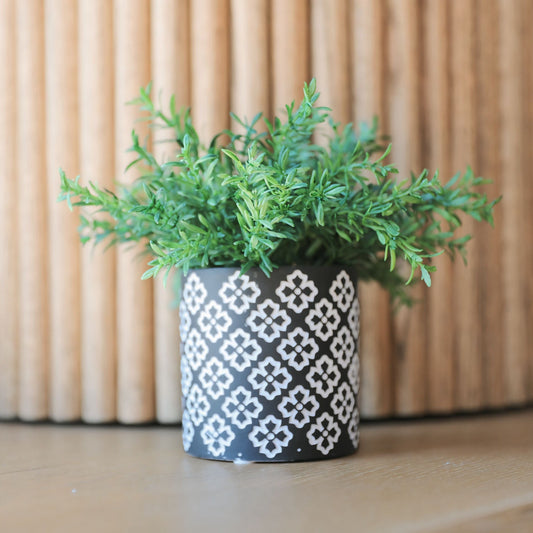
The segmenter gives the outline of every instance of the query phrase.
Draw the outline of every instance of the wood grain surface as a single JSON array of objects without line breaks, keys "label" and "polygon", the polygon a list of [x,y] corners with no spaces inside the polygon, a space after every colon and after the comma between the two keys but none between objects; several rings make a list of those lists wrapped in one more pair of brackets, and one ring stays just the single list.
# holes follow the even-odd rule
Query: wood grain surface
[{"label": "wood grain surface", "polygon": [[[387,4],[387,12],[389,28],[388,41],[388,133],[395,139],[391,153],[391,159],[397,165],[402,179],[409,178],[411,172],[418,174],[422,171],[420,130],[421,126],[421,79],[419,75],[422,63],[421,28],[422,23],[420,3],[413,0],[389,0]],[[404,308],[398,311],[393,320],[396,392],[395,405],[396,412],[401,415],[410,415],[422,413],[426,408],[427,330],[424,326],[426,311],[425,290],[421,283],[412,290],[413,297],[419,303],[411,309]]]},{"label": "wood grain surface", "polygon": [[[188,0],[153,0],[151,4],[151,64],[153,88],[152,95],[167,112],[171,96],[174,95],[177,109],[190,106],[190,40],[188,19],[189,11]],[[174,277],[171,275],[166,285],[159,279],[154,281],[154,336],[156,415],[160,423],[176,423],[181,417],[181,394],[177,384],[180,380],[179,363],[179,315],[175,304],[176,296]],[[164,162],[174,157],[175,143],[166,143],[172,135],[168,130],[155,129],[153,133],[154,139],[154,152],[159,161]]]},{"label": "wood grain surface", "polygon": [[50,331],[50,393],[49,414],[52,419],[60,422],[76,420],[81,417],[81,338],[80,259],[81,253],[77,228],[79,223],[64,205],[58,203],[58,172],[61,167],[69,176],[79,171],[78,58],[77,33],[78,5],[68,0],[46,0],[45,7],[46,114],[46,131],[47,193],[49,272],[48,278]]},{"label": "wood grain surface", "polygon": [[[113,55],[106,52],[112,47],[113,33],[113,4],[107,0],[81,0],[79,4],[79,47],[80,67],[79,78],[80,122],[80,173],[85,181],[96,181],[103,187],[113,190],[115,185],[114,120],[114,66]],[[109,249],[103,253],[92,245],[83,246],[81,281],[82,301],[81,322],[82,418],[89,423],[100,423],[116,420],[116,298],[116,250]]]},{"label": "wood grain surface", "polygon": [[191,96],[193,120],[200,137],[204,143],[208,144],[216,133],[229,126],[230,81],[230,68],[229,63],[230,53],[229,26],[230,22],[229,11],[229,0],[193,0],[191,4],[191,72],[192,92]]},{"label": "wood grain surface", "polygon": [[[426,74],[423,87],[424,98],[427,111],[424,115],[423,162],[431,174],[437,171],[444,182],[451,178],[453,172],[451,162],[451,133],[450,48],[448,37],[450,30],[450,2],[427,2],[423,13],[424,41],[424,66]],[[453,337],[449,334],[453,327],[453,295],[449,288],[453,283],[453,266],[449,257],[440,255],[433,261],[439,272],[433,279],[431,291],[427,291],[427,375],[428,383],[427,402],[433,412],[451,412],[455,405],[454,385],[455,375],[455,354]],[[446,224],[442,221],[444,229]]]},{"label": "wood grain surface", "polygon": [[[387,106],[385,100],[386,55],[385,50],[385,2],[381,0],[352,0],[350,7],[351,36],[352,99],[353,119],[355,123],[365,122],[370,125],[374,119],[378,117],[380,132],[387,132]],[[395,386],[394,379],[394,363],[392,339],[392,318],[390,312],[390,295],[376,283],[363,283],[358,286],[361,314],[361,337],[359,349],[361,364],[361,414],[367,417],[379,417],[391,415],[394,411]]]},{"label": "wood grain surface", "polygon": [[[231,102],[230,109],[240,118],[248,122],[261,110],[265,114],[266,118],[270,118],[270,96],[269,72],[270,68],[269,5],[268,0],[231,0],[231,73],[230,96]],[[261,120],[256,127],[260,131],[265,129]],[[238,130],[241,126],[232,122],[232,127]]]},{"label": "wood grain surface", "polygon": [[[477,142],[476,149],[478,156],[476,171],[481,175],[490,175],[493,182],[485,186],[486,193],[493,198],[500,194],[503,176],[501,172],[492,172],[501,165],[500,137],[497,133],[500,129],[501,114],[499,112],[500,85],[490,82],[498,75],[500,47],[498,0],[489,0],[483,3],[483,10],[476,9],[476,95],[478,113],[476,119]],[[505,358],[504,345],[504,323],[502,319],[503,291],[494,289],[495,285],[501,283],[503,259],[501,252],[502,240],[502,211],[498,208],[495,212],[495,227],[485,226],[478,228],[476,236],[479,256],[482,267],[478,269],[480,288],[480,305],[481,311],[478,316],[482,333],[480,346],[482,362],[483,380],[483,405],[496,406],[505,402],[503,364]],[[478,0],[477,7],[481,6]]]},{"label": "wood grain surface", "polygon": [[348,6],[348,0],[339,0],[332,3],[325,0],[312,0],[310,4],[311,10],[311,60],[312,68],[311,77],[321,80],[320,88],[321,98],[321,104],[331,108],[333,119],[344,124],[348,123],[352,120],[351,103],[350,48]]},{"label": "wood grain surface", "polygon": [[16,126],[16,87],[12,82],[16,77],[16,50],[13,44],[15,40],[15,0],[0,0],[0,55],[3,59],[3,67],[0,72],[0,84],[3,88],[0,94],[0,115],[4,124],[0,131],[0,203],[0,243],[0,272],[6,273],[1,290],[0,307],[0,418],[8,419],[16,417],[18,388],[17,384],[18,322],[17,288],[19,275],[18,258],[13,252],[17,247],[17,196],[16,165],[16,137],[12,133]]},{"label": "wood grain surface", "polygon": [[509,5],[505,1],[499,0],[499,26],[500,48],[499,64],[502,80],[500,95],[501,123],[501,154],[502,190],[505,200],[502,204],[502,267],[503,303],[504,347],[505,358],[503,372],[505,383],[505,393],[507,401],[512,404],[521,404],[526,400],[528,389],[528,373],[521,370],[529,353],[521,347],[527,345],[530,326],[528,321],[529,293],[523,285],[524,271],[527,267],[525,249],[519,229],[526,220],[526,212],[532,208],[525,205],[526,196],[524,192],[527,188],[522,165],[524,149],[530,151],[530,145],[524,146],[521,127],[522,118],[526,99],[522,100],[521,77],[510,75],[516,64],[522,66],[521,56],[523,52],[521,44],[521,2],[516,3],[515,9],[508,9]]},{"label": "wood grain surface", "polygon": [[[119,247],[117,255],[117,355],[118,359],[117,378],[117,419],[125,423],[137,423],[151,421],[155,416],[153,325],[153,288],[151,283],[141,281],[142,274],[147,268],[148,259],[143,253],[145,247],[126,244]],[[137,107],[125,104],[138,96],[139,87],[148,85],[151,76],[149,50],[150,6],[148,0],[116,0],[114,4],[115,62],[115,143],[117,150],[115,173],[119,182],[130,183],[139,177],[139,169],[132,169],[124,175],[126,168],[133,158],[133,154],[125,153],[131,144],[131,130],[134,125],[140,139],[145,139],[147,134],[146,123],[137,122],[142,113]]]},{"label": "wood grain surface", "polygon": [[491,416],[362,425],[360,452],[337,460],[284,464],[232,464],[186,457],[178,441],[181,432],[175,428],[134,428],[62,426],[31,426],[10,423],[0,425],[0,521],[4,531],[84,531],[233,532],[347,532],[518,531],[528,531],[533,503],[533,414],[532,410]]},{"label": "wood grain surface", "polygon": [[[456,400],[458,409],[478,409],[483,403],[482,371],[481,332],[477,325],[479,321],[478,315],[480,291],[477,274],[480,262],[479,251],[475,238],[468,245],[468,267],[458,258],[454,266],[453,289],[453,302],[456,372]],[[451,15],[452,55],[451,61],[452,91],[452,111],[454,134],[451,142],[453,169],[464,169],[469,165],[476,169],[477,159],[475,140],[476,106],[474,25],[475,21],[475,5],[473,0],[452,3]],[[471,219],[464,218],[459,235],[474,234],[478,229]]]},{"label": "wood grain surface", "polygon": [[294,100],[299,103],[303,96],[303,82],[309,81],[310,67],[309,17],[310,17],[308,0],[293,0],[289,2],[285,0],[271,0],[271,22],[272,70],[271,90],[272,94],[272,110],[274,115],[281,115],[287,104]]},{"label": "wood grain surface", "polygon": [[41,0],[32,0],[25,2],[16,2],[17,110],[17,141],[16,152],[18,197],[25,200],[18,203],[18,248],[19,278],[18,293],[19,327],[18,388],[18,416],[24,420],[37,420],[49,417],[48,400],[49,329],[48,306],[49,292],[47,282],[48,277],[46,159],[45,115],[44,6]]}]

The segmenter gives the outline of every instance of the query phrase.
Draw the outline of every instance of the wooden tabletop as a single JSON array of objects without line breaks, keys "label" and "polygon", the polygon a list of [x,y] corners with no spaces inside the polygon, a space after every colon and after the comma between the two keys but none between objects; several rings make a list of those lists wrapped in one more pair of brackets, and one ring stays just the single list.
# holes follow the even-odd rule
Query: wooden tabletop
[{"label": "wooden tabletop", "polygon": [[533,409],[502,414],[419,421],[402,421],[362,424],[360,452],[350,457],[327,461],[287,464],[256,464],[238,465],[186,457],[180,445],[180,429],[167,427],[143,428],[0,424],[0,532],[23,532],[247,532],[325,532],[506,531],[533,531]]}]

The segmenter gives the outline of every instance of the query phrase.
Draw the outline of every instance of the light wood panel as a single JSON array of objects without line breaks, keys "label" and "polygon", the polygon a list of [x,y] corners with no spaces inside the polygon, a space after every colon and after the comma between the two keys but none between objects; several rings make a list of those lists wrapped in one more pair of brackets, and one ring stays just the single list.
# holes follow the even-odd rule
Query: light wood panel
[{"label": "light wood panel", "polygon": [[516,9],[509,9],[508,2],[500,1],[499,6],[500,53],[499,64],[501,80],[500,93],[500,111],[501,115],[500,130],[502,189],[505,199],[502,205],[502,275],[504,342],[503,347],[505,355],[504,367],[505,392],[507,403],[520,404],[526,400],[528,387],[528,374],[525,370],[528,357],[528,330],[531,326],[529,309],[528,292],[525,288],[524,281],[529,274],[529,269],[525,262],[526,258],[522,232],[519,228],[527,221],[524,191],[526,184],[522,166],[523,148],[521,130],[521,125],[524,103],[521,98],[521,78],[514,73],[522,67],[521,18],[520,2],[516,2]]},{"label": "light wood panel", "polygon": [[[387,14],[389,22],[388,45],[388,118],[388,130],[394,140],[391,159],[397,166],[403,177],[408,177],[411,171],[417,174],[421,171],[421,82],[420,78],[421,66],[421,19],[420,4],[414,0],[389,0]],[[423,413],[426,408],[426,370],[427,332],[424,326],[426,311],[425,291],[421,283],[413,289],[413,297],[419,301],[417,305],[411,309],[404,308],[398,311],[393,322],[394,338],[396,394],[396,412],[401,415],[410,415]]]},{"label": "light wood panel", "polygon": [[[468,269],[460,259],[454,266],[454,316],[455,350],[457,365],[457,385],[456,394],[457,406],[461,409],[477,409],[483,404],[481,334],[479,326],[480,308],[479,304],[480,290],[478,280],[479,254],[478,243],[474,240],[468,244],[469,258]],[[476,166],[475,127],[476,117],[474,16],[474,0],[465,1],[453,3],[451,12],[452,74],[453,87],[452,98],[452,110],[454,134],[452,144],[452,159],[455,170],[465,169],[467,165]],[[473,234],[477,229],[470,219],[464,219],[461,234]]]},{"label": "light wood panel", "polygon": [[49,351],[47,263],[48,258],[47,243],[47,215],[45,109],[44,20],[44,6],[42,0],[30,0],[25,2],[16,2],[17,106],[17,142],[16,151],[18,196],[21,200],[18,205],[18,253],[19,274],[18,295],[19,320],[18,395],[18,416],[24,420],[40,420],[48,417],[48,357]]},{"label": "light wood panel", "polygon": [[15,49],[15,0],[1,0],[0,5],[0,55],[3,59],[3,67],[0,73],[0,85],[3,89],[0,93],[0,115],[3,121],[3,126],[0,130],[0,218],[0,243],[0,271],[2,278],[0,282],[1,291],[0,306],[0,418],[14,418],[17,413],[18,320],[17,289],[19,271],[17,253],[17,192],[16,169],[16,148],[15,137],[12,133],[15,128],[16,118],[16,88],[15,84],[16,74]]},{"label": "light wood panel", "polygon": [[193,0],[191,4],[191,37],[192,115],[201,140],[207,145],[216,133],[229,126],[229,81],[230,77],[229,62],[230,51],[229,30],[229,0]]},{"label": "light wood panel", "polygon": [[[429,2],[424,4],[424,68],[425,72],[423,89],[426,108],[423,126],[423,165],[427,167],[432,174],[437,170],[443,183],[450,179],[454,172],[451,168],[451,138],[450,45],[449,36],[451,31],[449,2]],[[455,354],[453,336],[449,334],[453,329],[453,295],[449,288],[453,283],[453,270],[450,258],[446,256],[439,256],[433,260],[439,272],[433,277],[431,290],[428,295],[427,335],[428,339],[427,353],[428,405],[432,412],[451,412],[455,406],[454,384]],[[447,225],[442,220],[443,228]]]},{"label": "light wood panel", "polygon": [[311,0],[311,74],[320,84],[321,104],[331,108],[334,120],[344,123],[351,122],[351,94],[349,60],[349,29],[348,4],[347,0],[339,0],[333,3],[323,0]]},{"label": "light wood panel", "polygon": [[[190,106],[190,43],[188,19],[189,7],[187,0],[151,0],[151,62],[153,86],[153,95],[167,110],[171,95],[175,95],[176,107]],[[179,366],[179,317],[175,302],[176,297],[174,277],[170,275],[166,287],[160,279],[154,281],[154,308],[156,403],[157,420],[162,423],[176,423],[181,417],[181,401],[178,384],[180,379]],[[174,157],[175,145],[161,143],[169,139],[170,133],[164,130],[154,130],[154,148],[156,156],[161,162]]]},{"label": "light wood panel", "polygon": [[[350,8],[352,89],[353,113],[357,122],[366,122],[370,124],[375,117],[379,117],[380,133],[387,131],[385,96],[385,76],[387,55],[385,49],[385,2],[381,0],[352,0]],[[394,381],[393,376],[394,366],[391,333],[390,299],[387,291],[383,290],[377,283],[359,284],[358,291],[361,309],[361,336],[359,346],[359,353],[361,361],[361,414],[368,417],[386,416],[394,413]]]},{"label": "light wood panel", "polygon": [[[533,2],[526,0],[521,1],[521,30],[522,48],[521,53],[522,65],[521,69],[522,93],[521,99],[523,103],[522,124],[522,140],[528,140],[533,129],[533,100],[531,96],[533,92],[533,34],[528,28],[528,21],[533,20]],[[523,161],[523,169],[525,169],[524,200],[526,204],[526,216],[525,223],[527,228],[533,227],[533,211],[530,207],[533,203],[533,188],[529,186],[531,180],[527,173],[533,166],[533,151],[526,145],[522,151]],[[533,278],[529,275],[525,275],[527,293],[525,297],[528,303],[526,309],[529,321],[532,316],[531,302],[533,302]],[[533,358],[528,353],[526,357],[528,364],[527,392],[529,401],[533,400]],[[533,265],[533,247],[525,245],[526,265]],[[528,346],[533,346],[533,328],[529,327],[527,331],[528,335]],[[499,249],[501,240],[496,242]]]},{"label": "light wood panel", "polygon": [[307,0],[293,0],[289,2],[285,0],[271,0],[271,8],[272,78],[271,85],[273,114],[278,115],[282,113],[285,105],[294,100],[298,103],[302,98],[303,83],[309,80],[310,65],[309,38],[309,4]]},{"label": "light wood panel", "polygon": [[[80,137],[80,172],[85,181],[92,180],[111,190],[114,186],[114,74],[113,54],[109,53],[113,46],[113,4],[107,0],[81,0],[79,4],[79,61]],[[86,422],[97,423],[113,421],[116,417],[116,333],[115,272],[116,262],[114,249],[103,251],[87,244],[82,251],[82,337],[81,348],[82,370],[82,417]]]},{"label": "light wood panel", "polygon": [[[270,72],[269,5],[268,0],[231,0],[231,95],[231,111],[237,114],[240,118],[250,122],[260,110],[269,118],[270,112]],[[264,131],[264,126],[261,120],[256,127]],[[235,122],[232,127],[239,128]]]},{"label": "light wood panel", "polygon": [[[501,193],[502,179],[500,171],[500,116],[499,109],[500,87],[494,80],[498,78],[500,49],[498,4],[496,0],[481,1],[476,2],[476,82],[477,118],[476,125],[477,139],[476,148],[478,156],[476,171],[483,175],[490,176],[494,183],[484,186],[487,194],[495,199]],[[504,386],[503,371],[504,349],[504,331],[502,318],[503,296],[502,291],[496,288],[501,286],[502,261],[501,245],[502,241],[502,226],[501,207],[495,210],[495,224],[494,229],[487,225],[477,228],[476,236],[480,262],[478,273],[480,285],[480,305],[481,353],[483,369],[483,397],[484,405],[495,407],[504,403]]]},{"label": "light wood panel", "polygon": [[[364,417],[443,413],[518,405],[533,399],[532,318],[533,280],[527,269],[533,260],[533,247],[527,239],[533,228],[532,194],[527,175],[533,159],[527,143],[533,124],[533,38],[526,25],[533,13],[533,0],[339,0],[331,3],[323,0],[78,0],[0,0],[0,50],[4,59],[0,133],[0,240],[0,272],[5,272],[0,293],[0,418],[68,420],[175,423],[179,418],[177,313],[171,307],[172,287],[138,281],[149,260],[139,250],[79,248],[76,217],[56,201],[59,187],[58,167],[112,189],[117,181],[130,182],[139,176],[137,169],[124,175],[133,126],[146,137],[146,124],[136,123],[140,110],[124,104],[152,79],[154,98],[167,106],[170,93],[175,93],[177,105],[189,105],[204,143],[217,131],[230,125],[229,109],[250,119],[256,112],[283,115],[285,104],[301,99],[303,83],[316,75],[323,104],[333,106],[335,118],[343,122],[380,117],[381,131],[393,137],[392,160],[403,172],[439,169],[443,181],[468,165],[495,182],[483,188],[492,198],[504,192],[504,200],[496,210],[496,229],[466,222],[462,232],[473,232],[468,269],[439,256],[431,292],[417,286],[413,296],[421,301],[412,309],[393,314],[387,293],[370,284],[358,287],[362,306],[360,351],[362,376],[361,407]],[[162,144],[153,145],[161,160],[172,156]]]},{"label": "light wood panel", "polygon": [[[118,384],[117,419],[125,423],[139,423],[153,420],[155,415],[153,336],[153,297],[152,284],[140,279],[147,266],[148,259],[143,253],[143,246],[120,246],[117,255],[117,330]],[[115,0],[114,8],[115,58],[115,123],[116,175],[119,182],[130,183],[140,175],[136,168],[124,174],[125,169],[133,157],[124,151],[131,145],[131,131],[133,124],[141,139],[145,138],[147,133],[146,125],[135,121],[140,117],[139,109],[124,104],[138,95],[139,87],[147,85],[150,80],[150,47],[149,43],[150,7],[148,0]]]},{"label": "light wood panel", "polygon": [[78,133],[77,30],[77,5],[69,0],[45,0],[46,108],[48,215],[49,290],[50,342],[50,397],[49,414],[53,420],[62,422],[79,419],[81,413],[80,380],[80,252],[77,230],[78,222],[64,205],[57,202],[58,190],[58,170],[60,166],[70,175],[77,172],[79,165]]}]

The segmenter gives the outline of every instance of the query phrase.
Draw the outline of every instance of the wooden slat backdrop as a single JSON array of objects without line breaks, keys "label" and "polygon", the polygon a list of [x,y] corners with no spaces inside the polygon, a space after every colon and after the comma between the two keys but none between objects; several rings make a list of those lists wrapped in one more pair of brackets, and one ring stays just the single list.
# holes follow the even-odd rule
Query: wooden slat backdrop
[{"label": "wooden slat backdrop", "polygon": [[[16,173],[13,177],[17,182],[18,236],[18,246],[11,250],[2,247],[2,253],[18,257],[18,296],[16,300],[8,303],[12,309],[18,309],[19,320],[17,364],[18,402],[17,415],[24,420],[37,420],[46,418],[49,414],[48,404],[49,352],[49,305],[47,232],[45,106],[44,6],[41,0],[13,2],[16,7],[15,34],[16,64],[16,96],[12,104],[16,107],[16,132],[12,132],[16,139],[16,152],[12,155],[17,165]],[[6,286],[13,282],[5,273],[2,277],[2,300],[7,293]],[[3,120],[2,127],[9,127]]]},{"label": "wooden slat backdrop", "polygon": [[9,418],[17,415],[17,389],[16,382],[18,345],[17,334],[18,304],[17,283],[19,272],[17,257],[13,252],[17,247],[17,184],[14,178],[16,171],[16,140],[12,133],[15,128],[16,112],[16,88],[13,82],[16,72],[14,44],[15,40],[15,5],[8,0],[1,0],[0,5],[0,57],[4,57],[4,66],[0,73],[0,84],[5,88],[0,95],[0,114],[3,118],[4,127],[0,129],[0,209],[0,240],[8,253],[0,253],[0,271],[11,280],[3,286],[0,301],[0,417]]},{"label": "wooden slat backdrop", "polygon": [[[113,40],[113,5],[107,0],[84,0],[79,3],[79,75],[80,129],[80,173],[98,181],[103,186],[112,189],[114,180],[114,107],[113,54],[109,53]],[[116,286],[115,274],[116,258],[115,250],[111,249],[104,253],[92,246],[82,248],[82,308],[81,315],[82,333],[81,356],[82,380],[82,417],[86,422],[99,423],[114,421],[116,417],[116,302],[114,297]]]},{"label": "wooden slat backdrop", "polygon": [[[59,189],[58,166],[109,187],[136,179],[135,170],[123,174],[131,156],[125,153],[133,126],[146,136],[137,108],[124,105],[152,80],[154,96],[165,105],[173,92],[178,105],[191,105],[194,120],[204,139],[230,124],[229,110],[249,119],[260,109],[270,118],[292,99],[300,100],[303,82],[316,75],[324,104],[331,105],[338,121],[368,121],[378,114],[383,132],[392,134],[393,158],[403,172],[439,169],[443,180],[469,165],[494,181],[484,189],[492,196],[504,193],[505,199],[496,212],[496,229],[467,222],[463,231],[473,232],[468,268],[440,256],[432,290],[417,287],[418,307],[394,314],[387,293],[372,284],[359,287],[362,306],[361,333],[362,412],[365,417],[408,416],[523,405],[533,399],[532,323],[533,282],[528,270],[532,260],[533,192],[528,183],[533,154],[528,142],[533,128],[533,38],[528,28],[533,12],[533,0],[0,0],[0,50],[3,59],[0,136],[0,273],[0,418],[7,419],[139,423],[149,422],[176,423],[180,417],[177,315],[170,286],[138,280],[146,265],[136,248],[112,250],[78,246],[76,217],[55,201]],[[161,160],[173,156],[162,143],[154,146]]]}]

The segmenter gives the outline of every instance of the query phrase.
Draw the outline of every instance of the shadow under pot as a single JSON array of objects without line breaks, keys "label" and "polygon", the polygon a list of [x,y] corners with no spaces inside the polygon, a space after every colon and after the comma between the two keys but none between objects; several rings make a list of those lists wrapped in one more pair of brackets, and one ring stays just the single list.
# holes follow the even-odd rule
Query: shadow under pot
[{"label": "shadow under pot", "polygon": [[359,362],[357,350],[359,327],[359,306],[357,297],[355,272],[351,268],[331,266],[281,267],[268,277],[257,267],[242,275],[237,268],[216,268],[193,270],[184,278],[180,311],[182,391],[183,395],[183,446],[189,454],[197,457],[227,461],[282,462],[333,458],[351,454],[357,449],[359,440],[357,399],[359,387]]}]

